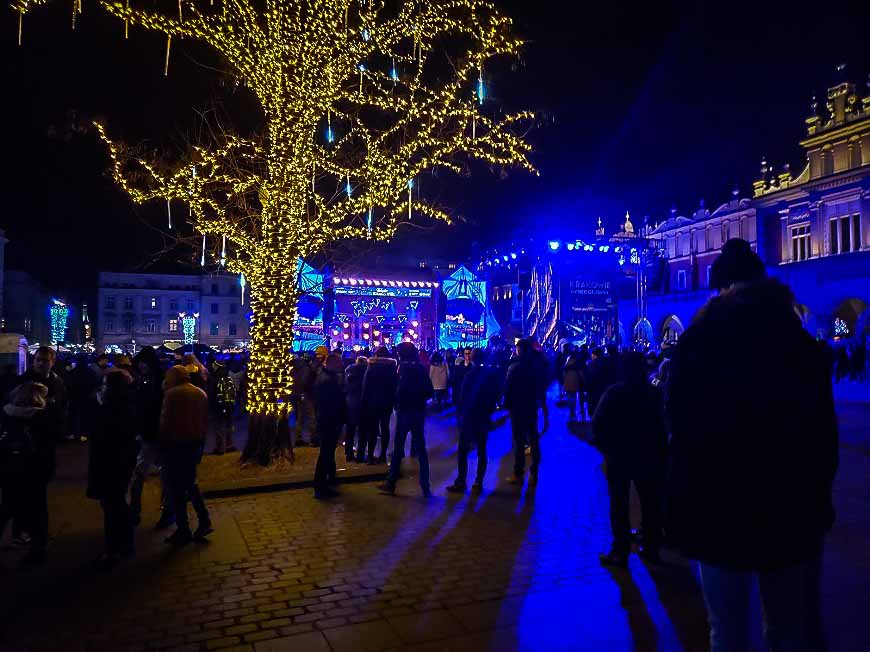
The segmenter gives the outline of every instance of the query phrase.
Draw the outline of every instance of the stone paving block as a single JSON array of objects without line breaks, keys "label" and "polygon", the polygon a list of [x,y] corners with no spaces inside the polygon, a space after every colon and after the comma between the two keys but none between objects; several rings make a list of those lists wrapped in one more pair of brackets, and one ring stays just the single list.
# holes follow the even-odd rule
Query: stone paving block
[{"label": "stone paving block", "polygon": [[371,622],[350,625],[324,630],[323,634],[328,641],[333,652],[376,652],[401,644],[401,639],[387,621],[379,620]]},{"label": "stone paving block", "polygon": [[445,610],[439,610],[404,616],[387,617],[388,621],[405,643],[416,643],[437,640],[459,635],[466,632],[458,620]]},{"label": "stone paving block", "polygon": [[255,652],[333,652],[326,640],[321,632],[314,631],[260,642],[254,644]]},{"label": "stone paving block", "polygon": [[209,650],[227,648],[238,645],[241,641],[240,637],[236,636],[232,636],[228,637],[224,637],[219,639],[213,639],[206,642],[206,648]]}]

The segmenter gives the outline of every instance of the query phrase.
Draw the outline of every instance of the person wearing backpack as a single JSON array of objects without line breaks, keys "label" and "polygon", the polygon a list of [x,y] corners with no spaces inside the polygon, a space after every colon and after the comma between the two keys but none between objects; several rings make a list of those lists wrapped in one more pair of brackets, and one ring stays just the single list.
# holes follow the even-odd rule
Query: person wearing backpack
[{"label": "person wearing backpack", "polygon": [[30,566],[41,565],[45,561],[47,542],[48,519],[46,487],[53,470],[54,442],[47,439],[51,431],[48,426],[49,418],[47,411],[48,389],[43,383],[25,382],[12,391],[9,402],[0,413],[0,491],[2,498],[0,505],[0,539],[9,520],[28,530],[31,536],[31,549],[22,560],[22,565]]}]

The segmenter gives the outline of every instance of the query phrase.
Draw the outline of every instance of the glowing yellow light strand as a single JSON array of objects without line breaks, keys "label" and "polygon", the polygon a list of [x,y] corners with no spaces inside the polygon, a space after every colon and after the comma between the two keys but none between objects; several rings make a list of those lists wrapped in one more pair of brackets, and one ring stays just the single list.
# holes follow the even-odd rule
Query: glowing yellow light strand
[{"label": "glowing yellow light strand", "polygon": [[[127,26],[136,25],[167,36],[164,72],[167,76],[172,39],[200,40],[222,57],[263,111],[263,134],[250,139],[218,129],[213,141],[192,148],[190,160],[173,169],[141,158],[109,139],[102,125],[95,125],[109,152],[114,180],[139,204],[155,200],[189,202],[190,226],[204,237],[226,237],[226,268],[250,284],[252,310],[249,411],[279,417],[287,414],[291,384],[289,359],[299,288],[295,261],[320,252],[329,244],[347,237],[389,241],[407,215],[451,222],[450,215],[407,187],[409,181],[440,167],[462,175],[470,158],[494,165],[518,166],[535,173],[524,133],[533,114],[525,112],[489,117],[475,99],[483,65],[494,57],[517,56],[523,43],[511,33],[511,23],[488,0],[397,0],[389,6],[364,0],[349,11],[350,0],[266,0],[256,5],[250,0],[222,2],[220,11],[202,11],[204,0],[186,2],[183,17],[172,9],[166,14],[138,8],[127,0],[100,0],[100,6]],[[429,59],[441,59],[445,39],[466,44],[467,50],[454,57],[450,75],[429,76]],[[13,8],[22,14],[46,0],[13,0]],[[325,123],[336,129],[335,143],[325,143],[321,132]],[[369,39],[360,38],[364,27]]]}]

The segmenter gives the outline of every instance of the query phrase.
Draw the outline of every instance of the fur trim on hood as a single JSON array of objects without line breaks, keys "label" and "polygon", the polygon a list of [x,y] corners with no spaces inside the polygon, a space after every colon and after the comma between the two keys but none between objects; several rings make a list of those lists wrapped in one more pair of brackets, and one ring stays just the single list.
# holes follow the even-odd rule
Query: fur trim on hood
[{"label": "fur trim on hood", "polygon": [[700,322],[745,309],[750,309],[767,320],[800,321],[793,292],[789,287],[777,279],[771,278],[748,284],[737,284],[709,300],[698,312],[692,322]]},{"label": "fur trim on hood", "polygon": [[397,360],[393,358],[371,357],[367,359],[369,365],[379,364],[393,366],[397,366]]}]

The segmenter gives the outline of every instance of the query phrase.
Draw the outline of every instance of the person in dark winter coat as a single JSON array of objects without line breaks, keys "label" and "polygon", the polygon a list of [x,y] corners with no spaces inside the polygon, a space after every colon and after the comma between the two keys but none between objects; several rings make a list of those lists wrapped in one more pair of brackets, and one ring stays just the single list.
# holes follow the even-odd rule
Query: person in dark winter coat
[{"label": "person in dark winter coat", "polygon": [[472,348],[466,348],[462,351],[462,355],[457,357],[449,373],[452,390],[452,401],[454,405],[459,406],[461,401],[461,392],[462,386],[465,376],[471,365]]},{"label": "person in dark winter coat", "polygon": [[[354,363],[348,366],[345,373],[346,381],[346,388],[347,424],[345,434],[345,451],[347,461],[365,462],[365,454],[367,446],[367,442],[362,425],[362,386],[367,367],[367,359],[360,355]],[[356,455],[354,458],[354,447],[356,443]]]},{"label": "person in dark winter coat", "polygon": [[34,440],[38,444],[34,453],[30,485],[27,493],[32,499],[29,503],[26,520],[19,525],[16,519],[16,528],[22,527],[31,535],[31,550],[25,562],[37,564],[44,561],[48,538],[48,517],[47,488],[50,481],[54,478],[56,465],[56,448],[58,443],[66,437],[68,424],[68,396],[64,382],[53,370],[56,359],[56,352],[51,347],[41,346],[33,356],[32,368],[19,377],[18,384],[33,383],[44,385],[47,389],[47,395],[45,408],[37,422],[37,429],[34,433]]},{"label": "person in dark winter coat", "polygon": [[396,417],[396,435],[389,473],[386,480],[380,487],[382,493],[393,494],[398,480],[407,436],[410,431],[412,442],[412,448],[416,453],[419,465],[421,490],[425,497],[430,497],[429,470],[428,456],[424,436],[425,407],[428,400],[433,396],[434,391],[427,369],[419,362],[417,348],[407,341],[398,346],[400,360],[395,397]]},{"label": "person in dark winter coat", "polygon": [[[56,352],[51,347],[43,346],[35,352],[32,364],[32,368],[20,376],[18,383],[33,382],[45,385],[48,389],[48,394],[45,419],[45,426],[48,430],[48,439],[56,443],[64,439],[68,431],[68,393],[64,382],[54,371]],[[49,479],[54,476],[54,447],[51,452]]]},{"label": "person in dark winter coat", "polygon": [[26,566],[44,563],[47,538],[46,460],[48,448],[52,450],[56,442],[45,439],[51,431],[48,425],[46,408],[48,393],[47,387],[41,383],[26,382],[17,386],[10,394],[10,400],[0,413],[0,492],[2,499],[0,506],[0,539],[8,522],[12,520],[15,527],[28,529],[31,533],[31,548],[23,562]]},{"label": "person in dark winter coat", "polygon": [[569,404],[570,421],[577,421],[577,404],[579,398],[580,406],[580,414],[581,420],[585,420],[585,408],[583,403],[584,377],[583,369],[578,355],[576,351],[571,351],[567,356],[562,374],[562,385]]},{"label": "person in dark winter coat", "polygon": [[337,493],[332,487],[336,479],[335,452],[342,427],[346,421],[347,412],[344,391],[344,366],[339,353],[332,353],[327,357],[322,371],[318,376],[314,391],[317,428],[320,438],[320,447],[314,475],[314,496],[319,499],[334,497]]},{"label": "person in dark winter coat", "polygon": [[833,524],[832,487],[838,463],[838,434],[829,366],[820,347],[801,325],[790,289],[776,280],[767,279],[763,264],[745,240],[730,240],[713,266],[712,283],[722,293],[709,301],[677,343],[672,360],[667,406],[671,429],[671,469],[668,491],[668,534],[685,556],[700,561],[701,579],[711,625],[712,650],[748,649],[749,595],[756,575],[766,618],[766,635],[772,650],[820,650],[824,648],[820,611],[820,571],[824,537]]},{"label": "person in dark winter coat", "polygon": [[663,395],[648,382],[643,356],[639,353],[628,353],[623,359],[624,381],[611,386],[602,397],[593,416],[594,444],[604,453],[610,500],[610,516],[613,541],[610,553],[601,556],[602,563],[626,568],[630,547],[630,513],[629,508],[631,483],[635,485],[642,506],[643,558],[655,563],[659,561],[659,550],[663,534],[663,495],[667,461],[668,432],[665,425]]},{"label": "person in dark winter coat", "polygon": [[374,454],[378,436],[381,440],[380,453],[377,459],[378,463],[385,464],[390,438],[390,419],[393,411],[398,381],[396,360],[390,357],[387,349],[381,346],[373,357],[368,359],[368,366],[363,380],[362,395],[363,427],[365,431],[368,444],[368,464],[376,464]]},{"label": "person in dark winter coat", "polygon": [[617,382],[618,378],[615,356],[605,355],[604,347],[597,347],[591,353],[591,358],[587,366],[585,376],[588,395],[588,407],[590,415],[594,413],[601,398],[608,388]]},{"label": "person in dark winter coat", "polygon": [[447,487],[447,491],[457,493],[465,493],[468,470],[468,456],[472,446],[476,446],[478,460],[475,481],[472,486],[472,493],[481,493],[488,462],[487,447],[491,418],[500,397],[501,389],[497,370],[483,364],[485,355],[483,350],[478,349],[472,353],[472,364],[463,381],[460,409],[462,413],[460,421],[461,425],[458,452],[458,474],[455,482]]},{"label": "person in dark winter coat", "polygon": [[112,369],[103,376],[92,435],[89,440],[88,497],[99,501],[104,513],[104,525],[105,547],[103,553],[97,561],[99,565],[110,566],[122,558],[133,556],[133,519],[127,500],[127,491],[137,458],[136,426],[137,420],[134,407],[133,380],[129,373],[120,369]]},{"label": "person in dark winter coat", "polygon": [[532,340],[522,339],[516,343],[517,358],[510,365],[507,372],[504,391],[504,406],[509,412],[511,424],[514,453],[514,472],[508,481],[511,485],[524,483],[525,459],[525,447],[528,442],[531,448],[530,484],[536,483],[541,457],[538,424],[538,412],[543,409],[545,430],[548,423],[548,415],[546,401],[547,370],[541,363],[541,355],[534,350]]},{"label": "person in dark winter coat", "polygon": [[169,494],[169,485],[165,465],[161,465],[161,449],[158,439],[163,396],[163,375],[159,360],[153,347],[145,346],[134,359],[136,374],[133,387],[137,427],[139,439],[139,454],[130,489],[130,507],[134,525],[138,525],[141,519],[142,497],[144,486],[153,468],[161,467],[161,514],[156,526],[158,530],[168,528],[175,522],[174,507]]}]

